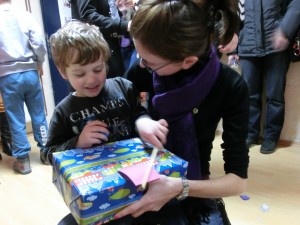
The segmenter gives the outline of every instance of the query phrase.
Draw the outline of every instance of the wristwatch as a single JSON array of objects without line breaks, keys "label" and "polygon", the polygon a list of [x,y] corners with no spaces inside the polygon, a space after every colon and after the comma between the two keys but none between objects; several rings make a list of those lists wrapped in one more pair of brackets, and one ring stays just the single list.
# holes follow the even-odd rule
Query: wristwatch
[{"label": "wristwatch", "polygon": [[183,188],[182,192],[175,198],[180,201],[186,199],[188,197],[189,189],[189,185],[188,181],[185,177],[181,177],[182,184]]}]

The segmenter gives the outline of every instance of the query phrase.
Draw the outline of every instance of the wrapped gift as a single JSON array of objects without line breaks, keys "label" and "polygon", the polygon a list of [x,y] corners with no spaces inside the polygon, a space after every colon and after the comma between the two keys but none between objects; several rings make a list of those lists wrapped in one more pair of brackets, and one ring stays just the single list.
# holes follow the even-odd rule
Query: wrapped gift
[{"label": "wrapped gift", "polygon": [[[136,138],[114,142],[92,148],[84,149],[74,149],[56,153],[53,154],[53,182],[57,188],[78,224],[83,225],[98,224],[102,224],[113,219],[114,215],[122,209],[142,197],[144,192],[139,187],[137,180],[141,180],[140,176],[145,173],[145,166],[149,166],[151,152],[152,148],[145,146],[141,140]],[[155,173],[163,174],[168,176],[177,177],[181,177],[186,175],[188,163],[165,149],[159,151],[154,162],[153,169],[149,177],[150,180],[158,179]]]}]

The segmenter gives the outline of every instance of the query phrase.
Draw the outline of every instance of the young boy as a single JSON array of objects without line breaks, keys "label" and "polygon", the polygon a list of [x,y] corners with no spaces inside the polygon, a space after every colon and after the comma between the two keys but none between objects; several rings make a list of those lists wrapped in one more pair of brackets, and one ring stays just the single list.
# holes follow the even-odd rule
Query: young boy
[{"label": "young boy", "polygon": [[102,34],[96,26],[77,21],[73,21],[66,24],[50,37],[50,45],[53,59],[62,77],[70,82],[75,91],[69,95],[58,104],[55,110],[49,126],[49,132],[46,147],[43,152],[43,156],[48,163],[52,164],[52,153],[69,149],[78,148],[88,148],[102,143],[130,138],[136,136],[135,127],[142,139],[160,148],[166,140],[166,135],[168,131],[166,120],[154,121],[149,118],[145,109],[141,106],[138,94],[130,81],[120,77],[110,79],[106,79],[107,73],[107,62],[110,56],[110,51],[107,43],[103,38]]}]

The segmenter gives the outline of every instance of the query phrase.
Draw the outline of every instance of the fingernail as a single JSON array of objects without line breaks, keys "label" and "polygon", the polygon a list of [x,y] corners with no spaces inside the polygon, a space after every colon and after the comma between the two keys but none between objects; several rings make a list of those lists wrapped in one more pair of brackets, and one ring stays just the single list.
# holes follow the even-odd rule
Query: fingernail
[{"label": "fingernail", "polygon": [[99,132],[99,133],[104,135],[104,136],[108,137],[108,134],[107,134],[103,132]]}]

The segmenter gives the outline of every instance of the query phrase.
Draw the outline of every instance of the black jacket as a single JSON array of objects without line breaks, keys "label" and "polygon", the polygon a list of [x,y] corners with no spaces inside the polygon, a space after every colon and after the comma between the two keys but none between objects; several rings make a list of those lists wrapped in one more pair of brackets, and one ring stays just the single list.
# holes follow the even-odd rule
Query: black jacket
[{"label": "black jacket", "polygon": [[[110,16],[110,8],[107,0],[72,0],[71,9],[72,7],[72,18],[87,22],[95,25],[99,27],[101,32],[108,43],[111,50],[111,58],[109,61],[109,69],[108,76],[109,78],[119,76],[123,76],[125,68],[122,57],[120,43],[120,36],[125,35],[129,35],[127,29],[128,25],[128,21],[123,21],[119,19],[112,19]],[[122,14],[119,12],[120,18]]]},{"label": "black jacket", "polygon": [[141,116],[147,115],[147,111],[141,106],[136,89],[133,87],[132,83],[125,79],[120,77],[117,78],[107,79],[105,85],[98,96],[94,97],[75,97],[72,92],[58,104],[55,109],[50,122],[47,142],[45,147],[41,153],[48,163],[52,164],[52,153],[76,148],[76,144],[81,132],[88,121],[95,120],[99,120],[105,122],[108,126],[110,133],[108,137],[108,142],[136,137],[137,135],[135,129],[135,120]]},{"label": "black jacket", "polygon": [[292,40],[299,26],[300,22],[300,0],[245,0],[245,14],[244,25],[240,32],[239,37],[239,41],[238,50],[239,56],[250,57],[261,57],[278,51],[273,48],[272,43],[272,36],[275,31],[280,27],[285,35],[291,40]]},{"label": "black jacket", "polygon": [[[209,164],[213,147],[213,143],[218,124],[222,119],[223,131],[222,138],[224,142],[221,146],[224,150],[223,152],[224,166],[225,173],[233,173],[243,178],[247,178],[249,161],[248,150],[245,144],[248,129],[249,109],[249,99],[248,88],[243,78],[236,72],[227,66],[222,64],[219,76],[211,91],[199,106],[197,115],[194,117],[198,140],[199,152],[201,156],[201,167],[202,175],[206,176],[210,174]],[[155,95],[152,82],[152,75],[136,62],[130,68],[124,76],[132,82],[139,91],[144,91],[149,92],[150,97],[148,102],[151,106],[150,114],[153,118],[153,112],[157,120],[158,116],[152,107],[151,101],[153,96]]]}]

